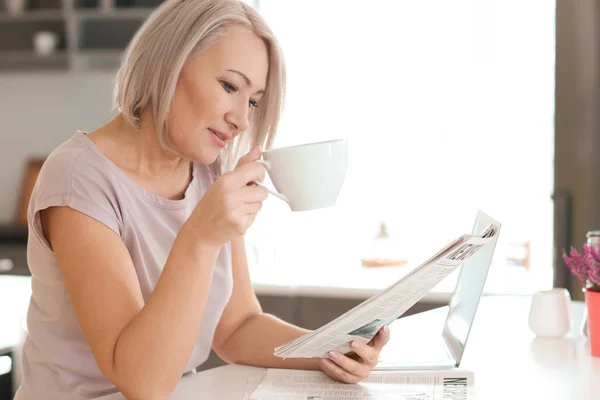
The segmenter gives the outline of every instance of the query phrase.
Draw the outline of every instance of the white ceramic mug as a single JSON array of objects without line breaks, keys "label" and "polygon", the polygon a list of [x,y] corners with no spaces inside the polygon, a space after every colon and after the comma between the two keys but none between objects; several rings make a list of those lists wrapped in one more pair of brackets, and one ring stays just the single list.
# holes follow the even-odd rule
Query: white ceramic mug
[{"label": "white ceramic mug", "polygon": [[41,56],[46,56],[50,55],[54,53],[57,47],[58,43],[58,36],[56,33],[49,31],[38,31],[34,36],[34,47],[37,54]]},{"label": "white ceramic mug", "polygon": [[5,0],[5,4],[6,10],[10,15],[19,15],[23,13],[25,9],[27,4],[27,0]]},{"label": "white ceramic mug", "polygon": [[538,337],[546,337],[559,338],[563,337],[569,332],[571,325],[571,319],[570,306],[571,298],[567,289],[557,288],[552,290],[538,291],[532,295],[531,304],[529,315],[529,327]]},{"label": "white ceramic mug", "polygon": [[304,144],[267,150],[263,154],[263,160],[259,160],[266,168],[277,193],[257,181],[257,184],[266,188],[272,194],[280,198],[288,203],[292,211],[305,211],[334,206],[345,178],[347,163],[347,141],[343,139]]}]

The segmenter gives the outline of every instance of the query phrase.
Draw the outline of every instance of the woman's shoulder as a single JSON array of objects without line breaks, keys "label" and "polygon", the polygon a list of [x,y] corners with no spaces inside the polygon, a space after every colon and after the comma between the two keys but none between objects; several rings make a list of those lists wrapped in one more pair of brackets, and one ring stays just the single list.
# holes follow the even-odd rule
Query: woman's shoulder
[{"label": "woman's shoulder", "polygon": [[72,137],[61,144],[51,152],[44,162],[36,181],[29,205],[29,214],[32,218],[38,211],[51,206],[67,205],[80,211],[86,210],[89,215],[94,211],[107,216],[111,221],[111,228],[116,228],[118,220],[117,212],[119,208],[116,193],[116,180],[106,162],[97,154],[89,140],[79,130]]},{"label": "woman's shoulder", "polygon": [[99,153],[91,141],[81,131],[77,131],[72,137],[61,144],[52,151],[44,162],[38,178],[43,182],[47,182],[56,185],[66,185],[70,186],[71,190],[78,184],[83,184],[98,185],[113,181],[114,177],[111,169],[107,163]]},{"label": "woman's shoulder", "polygon": [[38,178],[40,181],[51,180],[59,183],[61,182],[68,183],[72,177],[83,169],[98,169],[100,160],[98,160],[93,155],[90,144],[86,143],[82,138],[82,134],[78,131],[70,138],[61,144],[52,151],[45,160],[42,167]]}]

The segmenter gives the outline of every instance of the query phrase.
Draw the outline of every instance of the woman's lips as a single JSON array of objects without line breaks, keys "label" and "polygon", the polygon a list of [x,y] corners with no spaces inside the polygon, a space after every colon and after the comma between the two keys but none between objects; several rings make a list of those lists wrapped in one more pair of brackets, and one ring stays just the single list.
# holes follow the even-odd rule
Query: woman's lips
[{"label": "woman's lips", "polygon": [[216,143],[221,147],[226,147],[227,143],[227,137],[224,135],[215,131],[212,129],[208,128],[208,129],[213,135],[213,137]]}]

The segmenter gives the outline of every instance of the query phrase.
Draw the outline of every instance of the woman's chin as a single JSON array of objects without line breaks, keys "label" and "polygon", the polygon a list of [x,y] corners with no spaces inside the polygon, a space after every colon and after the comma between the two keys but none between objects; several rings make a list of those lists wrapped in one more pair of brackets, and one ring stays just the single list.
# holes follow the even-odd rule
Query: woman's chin
[{"label": "woman's chin", "polygon": [[217,159],[220,154],[222,149],[214,144],[213,143],[202,140],[204,138],[196,138],[199,140],[192,141],[188,140],[174,141],[172,144],[172,148],[177,154],[185,159],[198,163],[206,165],[210,165]]},{"label": "woman's chin", "polygon": [[202,151],[196,152],[192,154],[191,153],[189,159],[194,162],[196,162],[205,165],[209,165],[214,163],[217,159],[220,154],[220,152],[210,151],[211,150],[207,151],[206,150]]}]

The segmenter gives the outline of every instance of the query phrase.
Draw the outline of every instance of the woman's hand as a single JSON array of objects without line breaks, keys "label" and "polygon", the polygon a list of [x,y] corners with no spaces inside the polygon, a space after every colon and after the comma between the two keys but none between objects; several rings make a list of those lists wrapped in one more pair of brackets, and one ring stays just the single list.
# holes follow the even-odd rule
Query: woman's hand
[{"label": "woman's hand", "polygon": [[261,156],[260,148],[256,145],[250,152],[240,159],[235,169],[219,177],[202,198],[186,222],[186,229],[190,230],[195,239],[212,246],[220,246],[234,238],[244,234],[251,225],[268,194],[267,190],[259,186],[248,184],[255,181],[263,181],[265,174],[264,166],[256,162]]},{"label": "woman's hand", "polygon": [[368,344],[364,344],[357,341],[350,342],[350,346],[354,352],[358,356],[356,360],[340,353],[334,352],[330,352],[329,359],[321,359],[320,366],[325,373],[332,378],[345,383],[357,383],[369,376],[373,368],[377,365],[380,353],[385,344],[387,344],[390,338],[390,328],[384,325]]}]

